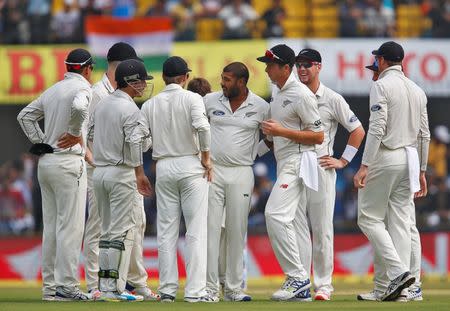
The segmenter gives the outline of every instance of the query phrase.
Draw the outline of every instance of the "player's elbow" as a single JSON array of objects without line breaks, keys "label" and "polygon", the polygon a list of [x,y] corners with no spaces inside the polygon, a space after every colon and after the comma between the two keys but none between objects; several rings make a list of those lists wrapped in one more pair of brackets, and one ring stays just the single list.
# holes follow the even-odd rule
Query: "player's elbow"
[{"label": "player's elbow", "polygon": [[322,143],[324,140],[324,132],[322,131],[320,132],[315,132],[313,139],[314,140],[313,143],[316,144],[322,144]]}]

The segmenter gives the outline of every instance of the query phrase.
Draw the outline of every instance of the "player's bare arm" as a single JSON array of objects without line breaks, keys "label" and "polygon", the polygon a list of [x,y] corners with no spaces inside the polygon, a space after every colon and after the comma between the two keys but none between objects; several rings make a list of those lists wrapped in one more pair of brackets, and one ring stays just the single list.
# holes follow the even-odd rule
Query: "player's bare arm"
[{"label": "player's bare arm", "polygon": [[321,144],[324,139],[324,135],[323,131],[317,132],[306,130],[301,131],[287,128],[284,127],[275,120],[270,119],[262,122],[262,130],[265,135],[277,136],[281,136],[289,139],[298,143],[308,145]]},{"label": "player's bare arm", "polygon": [[135,171],[137,187],[138,190],[141,195],[148,197],[152,195],[152,187],[148,178],[145,174],[142,164],[134,169]]},{"label": "player's bare arm", "polygon": [[208,179],[206,181],[211,182],[213,178],[212,165],[210,158],[210,154],[209,151],[202,151],[201,154],[201,163],[204,168],[205,168],[205,172],[203,176],[203,177]]}]

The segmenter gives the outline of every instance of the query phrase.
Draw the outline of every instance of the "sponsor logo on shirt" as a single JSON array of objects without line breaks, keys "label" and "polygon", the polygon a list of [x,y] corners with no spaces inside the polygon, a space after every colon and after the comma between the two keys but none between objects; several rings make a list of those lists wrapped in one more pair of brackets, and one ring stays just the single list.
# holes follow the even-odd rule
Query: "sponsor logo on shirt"
[{"label": "sponsor logo on shirt", "polygon": [[379,111],[382,107],[378,104],[374,104],[376,105],[371,106],[370,110],[373,112]]},{"label": "sponsor logo on shirt", "polygon": [[290,100],[285,100],[282,104],[282,106],[283,108],[292,103]]},{"label": "sponsor logo on shirt", "polygon": [[250,194],[246,193],[244,194],[243,195],[243,196],[248,198],[250,196],[248,195]]},{"label": "sponsor logo on shirt", "polygon": [[314,125],[317,127],[319,127],[322,123],[320,119],[316,121],[315,120]]},{"label": "sponsor logo on shirt", "polygon": [[215,110],[214,112],[213,110],[213,115],[220,116],[226,115],[224,114],[226,113],[220,110]]},{"label": "sponsor logo on shirt", "polygon": [[352,123],[357,121],[359,119],[355,116],[357,115],[353,115],[349,120],[349,122],[351,122]]},{"label": "sponsor logo on shirt", "polygon": [[281,183],[280,188],[285,189],[289,188],[288,187],[288,184],[282,184]]},{"label": "sponsor logo on shirt", "polygon": [[250,117],[258,113],[256,112],[247,112],[246,114],[245,112],[245,117]]}]

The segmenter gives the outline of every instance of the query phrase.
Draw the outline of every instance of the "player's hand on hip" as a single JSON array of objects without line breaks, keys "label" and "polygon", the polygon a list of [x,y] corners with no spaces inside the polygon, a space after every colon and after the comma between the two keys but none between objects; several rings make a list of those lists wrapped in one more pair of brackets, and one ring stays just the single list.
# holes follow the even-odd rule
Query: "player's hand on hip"
[{"label": "player's hand on hip", "polygon": [[341,169],[345,167],[348,163],[345,159],[337,159],[333,157],[327,156],[319,158],[319,162],[320,166],[326,169]]},{"label": "player's hand on hip", "polygon": [[278,136],[279,136],[280,129],[283,127],[276,121],[271,119],[267,120],[262,122],[262,130],[265,135]]},{"label": "player's hand on hip", "polygon": [[138,192],[142,195],[146,197],[150,197],[152,194],[152,187],[150,182],[146,175],[142,176],[138,176],[136,180]]},{"label": "player's hand on hip", "polygon": [[57,143],[57,145],[59,148],[66,149],[74,146],[77,144],[81,144],[82,142],[82,136],[74,136],[68,133],[64,133],[59,139]]},{"label": "player's hand on hip", "polygon": [[426,179],[425,172],[421,172],[419,177],[420,189],[419,191],[414,194],[414,198],[418,198],[425,197],[427,194],[427,181]]},{"label": "player's hand on hip", "polygon": [[359,189],[364,188],[366,184],[367,172],[367,166],[363,165],[362,164],[360,168],[354,177],[353,182],[354,180],[354,186]]}]

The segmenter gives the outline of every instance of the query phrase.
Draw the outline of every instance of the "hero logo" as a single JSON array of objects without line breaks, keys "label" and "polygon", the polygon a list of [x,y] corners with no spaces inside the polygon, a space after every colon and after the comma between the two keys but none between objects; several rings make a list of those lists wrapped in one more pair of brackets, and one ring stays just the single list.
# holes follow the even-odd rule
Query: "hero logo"
[{"label": "hero logo", "polygon": [[371,106],[370,110],[373,112],[379,111],[382,107],[380,105],[376,104],[372,106]]},{"label": "hero logo", "polygon": [[318,120],[314,122],[314,124],[317,128],[318,127],[322,124],[321,120]]},{"label": "hero logo", "polygon": [[355,116],[357,115],[353,115],[349,120],[351,123],[355,122],[359,119]]},{"label": "hero logo", "polygon": [[217,116],[221,116],[225,115],[225,112],[224,112],[220,110],[215,110],[214,112],[213,110],[213,115]]}]

